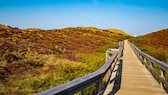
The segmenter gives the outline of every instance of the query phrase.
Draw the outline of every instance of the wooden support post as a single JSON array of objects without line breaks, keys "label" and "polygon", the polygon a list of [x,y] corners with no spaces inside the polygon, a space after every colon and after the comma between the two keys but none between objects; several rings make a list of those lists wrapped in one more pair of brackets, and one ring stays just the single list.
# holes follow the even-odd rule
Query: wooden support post
[{"label": "wooden support post", "polygon": [[141,59],[140,56],[140,55],[137,51],[136,54],[137,52],[137,56],[140,60]]},{"label": "wooden support post", "polygon": [[[162,69],[161,70],[161,79],[162,77],[165,81],[165,76],[166,72]],[[164,82],[163,84],[160,80],[161,89],[162,87],[164,90]]]},{"label": "wooden support post", "polygon": [[150,63],[150,67],[153,71],[154,69],[154,65],[151,61]]},{"label": "wooden support post", "polygon": [[152,75],[155,73],[153,73],[154,67],[154,62],[153,64],[150,60],[149,62],[149,66],[151,67],[148,68]]},{"label": "wooden support post", "polygon": [[143,60],[142,64],[144,65],[145,63],[145,59],[142,55],[142,62]]},{"label": "wooden support post", "polygon": [[102,79],[100,79],[96,84],[96,93],[95,94],[97,95],[102,89]]},{"label": "wooden support post", "polygon": [[109,60],[110,56],[108,51],[106,51],[106,62]]},{"label": "wooden support post", "polygon": [[108,61],[113,54],[117,51],[120,51],[117,49],[108,49],[106,52],[106,61]]},{"label": "wooden support post", "polygon": [[147,64],[147,60],[144,56],[143,59],[143,60],[145,64]]},{"label": "wooden support post", "polygon": [[111,73],[111,69],[109,69],[106,74],[105,76],[106,78],[106,82],[107,82],[109,77]]},{"label": "wooden support post", "polygon": [[139,53],[138,53],[140,57],[141,60],[143,60],[143,56]]}]

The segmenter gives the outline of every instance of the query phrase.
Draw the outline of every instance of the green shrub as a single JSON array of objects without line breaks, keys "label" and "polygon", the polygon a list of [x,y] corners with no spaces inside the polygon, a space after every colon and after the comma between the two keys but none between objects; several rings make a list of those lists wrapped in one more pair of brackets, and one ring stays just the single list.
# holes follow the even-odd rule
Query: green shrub
[{"label": "green shrub", "polygon": [[166,62],[168,58],[168,57],[167,54],[168,56],[168,51],[163,50],[155,48],[151,46],[143,45],[137,45],[138,48],[144,52],[154,57],[159,60]]}]

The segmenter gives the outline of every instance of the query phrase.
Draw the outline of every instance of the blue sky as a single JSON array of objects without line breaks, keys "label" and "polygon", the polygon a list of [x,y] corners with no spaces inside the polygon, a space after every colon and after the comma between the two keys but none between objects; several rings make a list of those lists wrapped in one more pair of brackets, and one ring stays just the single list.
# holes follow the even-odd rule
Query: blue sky
[{"label": "blue sky", "polygon": [[79,27],[77,26],[86,27],[91,26],[104,29],[113,28],[121,29],[122,30],[132,35],[143,35],[147,33],[156,31],[164,28],[168,28],[168,0],[1,0],[0,5],[0,24],[9,25],[13,27],[18,27],[22,29],[33,27],[34,28],[49,29],[53,29],[69,27]]}]

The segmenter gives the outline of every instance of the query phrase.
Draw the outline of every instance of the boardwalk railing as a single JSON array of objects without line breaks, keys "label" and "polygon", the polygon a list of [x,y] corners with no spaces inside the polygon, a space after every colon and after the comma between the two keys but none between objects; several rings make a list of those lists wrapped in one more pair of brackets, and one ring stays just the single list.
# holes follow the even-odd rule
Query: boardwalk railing
[{"label": "boardwalk railing", "polygon": [[[87,87],[92,85],[92,84],[96,83],[96,91],[95,91],[97,95],[99,95],[103,94],[104,91],[106,87],[109,80],[110,80],[111,72],[113,72],[114,68],[115,65],[118,60],[118,58],[122,55],[124,44],[123,46],[123,42],[120,42],[119,45],[118,51],[114,51],[112,56],[111,56],[109,60],[106,61],[106,62],[101,68],[94,72],[85,76],[79,78],[71,81],[67,83],[60,85],[50,89],[48,89],[42,92],[35,94],[38,95],[55,95],[53,94],[62,95],[71,95],[82,90]],[[103,83],[103,81],[102,81],[104,77],[106,77],[106,81],[107,82]]]},{"label": "boardwalk railing", "polygon": [[134,51],[138,57],[141,61],[151,73],[156,79],[160,82],[161,88],[166,88],[164,87],[168,88],[168,81],[166,81],[166,75],[168,79],[168,75],[166,74],[168,71],[168,64],[165,63],[156,59],[153,57],[143,52],[139,49],[133,44],[130,42],[129,42],[131,47],[132,47]]}]

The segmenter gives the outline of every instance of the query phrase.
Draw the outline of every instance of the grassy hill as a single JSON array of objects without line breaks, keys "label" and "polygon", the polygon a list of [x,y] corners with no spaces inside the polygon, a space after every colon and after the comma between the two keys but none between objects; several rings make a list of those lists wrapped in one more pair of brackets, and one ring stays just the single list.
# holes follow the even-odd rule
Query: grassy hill
[{"label": "grassy hill", "polygon": [[46,30],[39,29],[35,28],[22,29],[10,27],[11,26],[0,25],[0,94],[4,95],[33,94],[55,86],[72,80],[79,77],[83,76],[96,70],[101,66],[102,66],[105,60],[105,51],[109,48],[118,48],[118,42],[124,39],[132,37],[120,30],[114,29],[104,30],[93,27],[72,27],[60,29]]},{"label": "grassy hill", "polygon": [[141,36],[131,39],[132,42],[133,40],[133,44],[134,43],[143,51],[149,54],[158,59],[167,63],[168,63],[168,29],[164,29],[154,32]]}]

